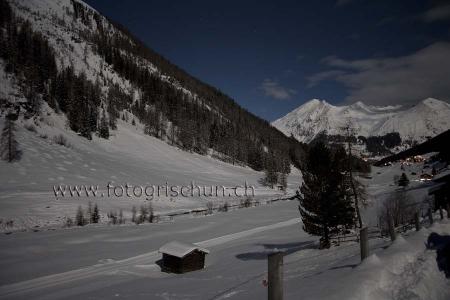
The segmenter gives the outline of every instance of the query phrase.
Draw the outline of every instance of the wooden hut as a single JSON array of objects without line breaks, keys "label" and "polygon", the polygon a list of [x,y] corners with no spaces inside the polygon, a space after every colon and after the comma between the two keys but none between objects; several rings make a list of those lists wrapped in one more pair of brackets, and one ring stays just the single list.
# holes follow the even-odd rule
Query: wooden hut
[{"label": "wooden hut", "polygon": [[203,269],[205,265],[205,257],[209,252],[208,250],[199,247],[193,244],[185,243],[177,241],[172,241],[162,246],[159,250],[160,253],[162,253],[162,270],[166,272],[183,273],[201,269]]},{"label": "wooden hut", "polygon": [[443,208],[447,210],[448,217],[450,218],[450,171],[441,173],[433,179],[433,182],[436,183],[434,186],[429,189],[428,194],[430,195],[434,195],[434,206],[437,210],[437,208]]}]

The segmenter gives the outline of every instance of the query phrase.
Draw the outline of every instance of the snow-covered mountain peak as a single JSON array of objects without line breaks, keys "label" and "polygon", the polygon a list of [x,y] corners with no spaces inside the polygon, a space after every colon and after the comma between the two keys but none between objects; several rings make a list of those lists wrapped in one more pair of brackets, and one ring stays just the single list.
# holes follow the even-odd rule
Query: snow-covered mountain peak
[{"label": "snow-covered mountain peak", "polygon": [[370,109],[370,106],[368,106],[361,101],[358,101],[350,105],[351,107],[356,108],[366,109],[366,110]]},{"label": "snow-covered mountain peak", "polygon": [[332,105],[327,102],[327,101],[319,99],[313,99],[307,102],[303,105],[298,108],[299,109],[316,109],[316,108],[329,106]]},{"label": "snow-covered mountain peak", "polygon": [[433,109],[448,109],[450,106],[450,104],[446,102],[433,98],[427,98],[420,102],[419,105],[425,105],[430,108]]},{"label": "snow-covered mountain peak", "polygon": [[450,105],[443,101],[432,98],[428,98],[411,107],[403,107],[399,105],[383,106],[378,106],[368,105],[360,101],[354,103],[346,106],[334,106],[323,100],[314,99],[307,102],[281,118],[273,122],[272,124],[287,135],[292,135],[302,142],[309,142],[315,138],[318,134],[325,131],[329,134],[333,135],[340,134],[340,128],[348,119],[352,120],[357,130],[357,135],[366,136],[374,136],[383,135],[393,132],[398,132],[403,140],[414,141],[421,142],[427,138],[440,133],[450,128]]}]

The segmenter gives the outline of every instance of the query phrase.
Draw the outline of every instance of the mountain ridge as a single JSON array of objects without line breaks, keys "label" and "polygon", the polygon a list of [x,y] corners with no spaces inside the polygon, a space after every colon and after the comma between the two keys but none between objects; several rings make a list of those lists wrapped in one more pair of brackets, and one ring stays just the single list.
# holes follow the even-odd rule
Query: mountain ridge
[{"label": "mountain ridge", "polygon": [[[221,91],[189,74],[148,47],[122,26],[112,21],[87,4],[79,0],[37,1],[18,0],[14,1],[1,0],[2,9],[0,42],[3,49],[14,49],[13,53],[0,50],[0,64],[12,79],[0,93],[2,114],[10,105],[20,105],[29,117],[35,118],[38,126],[41,103],[46,102],[50,107],[49,113],[63,114],[67,119],[67,128],[88,139],[92,139],[93,134],[107,139],[110,131],[116,130],[118,119],[143,124],[143,134],[154,136],[186,151],[207,155],[213,151],[221,159],[233,164],[245,164],[259,171],[273,165],[279,171],[287,171],[288,162],[292,161],[292,153],[302,153],[303,145],[287,138],[268,122],[250,113]],[[45,49],[46,64],[34,49]],[[29,82],[38,87],[31,90]],[[30,106],[34,107],[33,111],[27,111]],[[26,72],[31,69],[37,72]]]},{"label": "mountain ridge", "polygon": [[421,142],[450,128],[450,104],[434,98],[426,98],[410,108],[405,108],[399,105],[381,106],[367,105],[360,101],[349,105],[339,106],[332,105],[324,100],[313,99],[300,106],[271,124],[288,136],[292,135],[301,142],[310,142],[320,134],[325,132],[330,135],[342,134],[339,128],[349,119],[353,122],[356,130],[356,136],[381,136],[397,131],[403,141]]}]

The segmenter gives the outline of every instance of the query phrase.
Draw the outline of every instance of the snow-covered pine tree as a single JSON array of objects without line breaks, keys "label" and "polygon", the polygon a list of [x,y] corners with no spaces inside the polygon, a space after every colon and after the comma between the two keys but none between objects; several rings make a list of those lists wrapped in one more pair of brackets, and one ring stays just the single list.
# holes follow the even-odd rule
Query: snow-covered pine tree
[{"label": "snow-covered pine tree", "polygon": [[0,140],[0,154],[2,159],[11,162],[15,161],[20,159],[21,155],[21,151],[19,150],[17,141],[15,137],[15,132],[16,130],[14,120],[14,115],[8,115],[5,120],[4,128],[3,128]]},{"label": "snow-covered pine tree", "polygon": [[300,189],[301,194],[297,191],[297,197],[299,201],[299,209],[303,223],[303,229],[308,233],[315,235],[321,236],[320,245],[321,249],[330,247],[330,235],[353,225],[354,221],[355,211],[352,205],[352,201],[344,187],[344,177],[340,168],[340,163],[336,161],[330,150],[322,143],[320,142],[312,146],[308,154],[308,158],[303,173],[303,183]]},{"label": "snow-covered pine tree", "polygon": [[88,221],[89,223],[93,223],[93,208],[92,203],[93,202],[89,201],[87,211],[87,215]]},{"label": "snow-covered pine tree", "polygon": [[149,211],[147,206],[145,205],[141,205],[140,209],[140,213],[139,220],[138,218],[139,223],[142,223],[148,220]]},{"label": "snow-covered pine tree", "polygon": [[404,173],[402,173],[398,181],[398,185],[402,187],[405,187],[409,185],[409,180],[406,174]]},{"label": "snow-covered pine tree", "polygon": [[97,204],[95,204],[94,207],[92,219],[92,223],[98,223],[100,219],[99,209]]},{"label": "snow-covered pine tree", "polygon": [[137,223],[138,222],[137,217],[137,211],[136,206],[133,206],[132,209],[132,216],[131,220],[133,223]]},{"label": "snow-covered pine tree", "polygon": [[361,190],[362,185],[356,180],[353,174],[353,161],[352,146],[355,140],[356,131],[356,127],[353,120],[349,118],[345,122],[345,123],[341,128],[344,137],[344,141],[347,145],[347,163],[346,172],[347,182],[352,191],[352,195],[358,223],[359,228],[363,227],[362,217],[361,216],[359,207],[360,203],[360,199],[359,198]]},{"label": "snow-covered pine tree", "polygon": [[75,224],[78,226],[84,226],[86,224],[86,220],[84,216],[84,212],[81,206],[79,206],[76,213],[75,220]]},{"label": "snow-covered pine tree", "polygon": [[277,184],[278,180],[278,176],[276,168],[276,163],[274,154],[272,153],[273,154],[269,155],[265,164],[265,176],[263,179],[263,183],[267,186],[271,187],[273,189],[275,184]]},{"label": "snow-covered pine tree", "polygon": [[155,219],[154,210],[152,204],[150,203],[148,207],[149,215],[148,219],[150,223],[154,223]]},{"label": "snow-covered pine tree", "polygon": [[277,182],[278,177],[277,174],[273,168],[269,167],[265,172],[265,181],[266,185],[273,189],[274,188],[274,184],[278,183]]},{"label": "snow-covered pine tree", "polygon": [[118,223],[120,224],[124,224],[125,222],[123,214],[123,210],[121,208],[119,212],[119,216]]},{"label": "snow-covered pine tree", "polygon": [[287,187],[287,174],[283,172],[281,172],[278,177],[278,183],[279,183],[283,190],[284,191],[286,191]]},{"label": "snow-covered pine tree", "polygon": [[99,129],[99,135],[101,138],[108,139],[110,134],[109,133],[109,129],[108,122],[106,118],[105,112],[103,109],[102,115],[100,120]]}]

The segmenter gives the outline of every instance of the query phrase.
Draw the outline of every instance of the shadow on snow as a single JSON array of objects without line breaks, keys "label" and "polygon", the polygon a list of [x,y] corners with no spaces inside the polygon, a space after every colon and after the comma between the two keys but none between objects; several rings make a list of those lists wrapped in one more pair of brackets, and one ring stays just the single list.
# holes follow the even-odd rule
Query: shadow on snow
[{"label": "shadow on snow", "polygon": [[434,232],[429,235],[426,246],[429,250],[430,249],[436,250],[437,254],[437,258],[436,259],[438,267],[440,271],[444,272],[446,277],[450,279],[450,236],[446,235],[444,236],[438,234]]},{"label": "shadow on snow", "polygon": [[304,242],[298,242],[278,244],[257,244],[263,246],[264,250],[260,251],[241,253],[236,255],[236,258],[243,260],[265,260],[269,254],[275,251],[282,251],[286,255],[288,255],[301,250],[310,249],[316,249],[317,247],[316,241],[308,241]]}]

